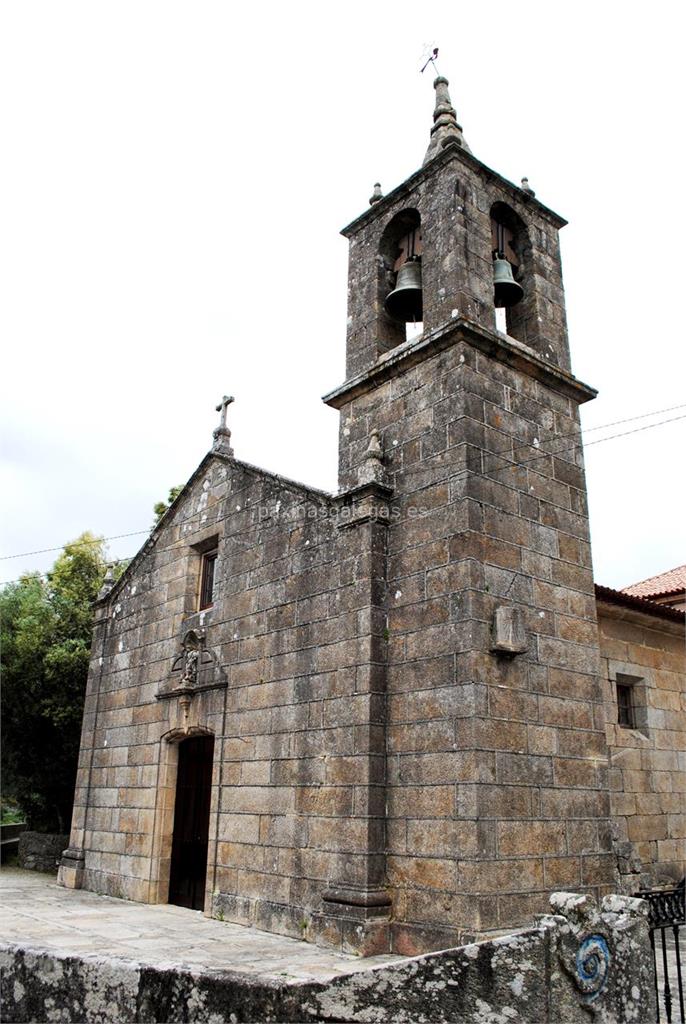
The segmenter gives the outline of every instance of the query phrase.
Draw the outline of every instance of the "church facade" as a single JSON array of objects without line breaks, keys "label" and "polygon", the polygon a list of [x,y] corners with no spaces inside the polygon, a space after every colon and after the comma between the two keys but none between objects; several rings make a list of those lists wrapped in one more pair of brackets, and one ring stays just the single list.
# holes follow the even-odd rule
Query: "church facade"
[{"label": "church facade", "polygon": [[[385,197],[376,189],[368,210],[344,230],[350,246],[346,381],[324,400],[340,413],[340,491],[331,496],[236,460],[226,420],[227,398],[212,448],[120,580],[106,587],[97,604],[72,832],[60,869],[60,882],[145,902],[174,902],[228,920],[366,954],[385,951],[412,953],[449,946],[528,922],[560,887],[602,895],[617,888],[619,869],[634,880],[662,858],[675,878],[683,867],[683,838],[659,849],[647,819],[636,832],[628,800],[619,825],[611,801],[621,781],[610,757],[621,746],[606,730],[616,708],[617,658],[601,657],[577,408],[596,394],[571,374],[558,239],[562,218],[473,157],[440,76],[429,148],[422,168]],[[677,667],[682,619],[655,627]],[[669,794],[678,776],[678,748],[673,748]],[[502,310],[496,327],[493,269]],[[677,833],[678,798],[669,802]],[[655,756],[656,772],[666,771],[666,758]]]}]

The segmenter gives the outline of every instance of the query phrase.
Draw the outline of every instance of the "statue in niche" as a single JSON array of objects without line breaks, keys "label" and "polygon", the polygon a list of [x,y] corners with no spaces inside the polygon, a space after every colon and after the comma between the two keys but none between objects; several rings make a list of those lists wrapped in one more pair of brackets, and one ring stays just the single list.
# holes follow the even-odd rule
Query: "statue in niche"
[{"label": "statue in niche", "polygon": [[182,652],[175,661],[171,671],[177,671],[182,668],[182,673],[180,685],[186,687],[192,687],[197,684],[199,667],[201,660],[206,660],[201,657],[204,651],[205,641],[205,633],[201,630],[191,629],[186,632],[182,642]]},{"label": "statue in niche", "polygon": [[223,687],[227,685],[226,674],[218,663],[215,653],[206,646],[206,632],[200,629],[190,629],[185,634],[181,642],[181,651],[176,657],[172,665],[171,675],[156,694],[157,699],[166,699],[182,694],[192,694],[208,689]]},{"label": "statue in niche", "polygon": [[185,651],[184,658],[184,669],[181,681],[184,684],[191,686],[195,685],[197,681],[199,653],[197,649],[190,648]]}]

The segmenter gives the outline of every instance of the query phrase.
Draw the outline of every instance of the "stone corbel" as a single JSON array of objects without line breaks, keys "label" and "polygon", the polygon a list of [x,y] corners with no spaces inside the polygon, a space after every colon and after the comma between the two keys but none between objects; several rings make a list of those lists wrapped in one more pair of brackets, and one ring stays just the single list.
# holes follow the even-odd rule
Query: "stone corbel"
[{"label": "stone corbel", "polygon": [[493,620],[491,651],[500,656],[511,657],[526,652],[528,648],[524,619],[523,609],[508,605],[501,605],[495,608]]},{"label": "stone corbel", "polygon": [[390,487],[376,483],[369,483],[356,486],[338,495],[335,500],[338,506],[338,528],[347,528],[370,522],[375,522],[386,525],[390,522],[389,500],[393,492]]},{"label": "stone corbel", "polygon": [[370,438],[370,442],[362,462],[358,468],[358,484],[337,495],[336,501],[338,505],[338,524],[341,529],[369,522],[376,522],[387,525],[390,520],[390,509],[389,504],[393,491],[388,482],[379,432],[373,429]]}]

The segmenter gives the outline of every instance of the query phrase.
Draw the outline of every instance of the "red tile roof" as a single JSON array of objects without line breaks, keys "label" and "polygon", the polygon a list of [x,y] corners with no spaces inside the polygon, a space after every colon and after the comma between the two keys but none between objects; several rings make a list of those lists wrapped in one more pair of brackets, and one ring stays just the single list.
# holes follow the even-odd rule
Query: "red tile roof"
[{"label": "red tile roof", "polygon": [[647,598],[663,597],[668,595],[681,593],[686,591],[686,565],[682,565],[663,573],[638,582],[622,589],[622,592],[632,596]]}]

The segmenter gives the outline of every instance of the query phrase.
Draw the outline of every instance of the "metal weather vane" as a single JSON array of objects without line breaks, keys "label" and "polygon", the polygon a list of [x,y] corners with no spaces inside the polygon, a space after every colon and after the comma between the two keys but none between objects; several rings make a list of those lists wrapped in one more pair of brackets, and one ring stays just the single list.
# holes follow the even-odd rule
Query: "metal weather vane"
[{"label": "metal weather vane", "polygon": [[436,63],[436,59],[439,52],[439,47],[428,45],[423,53],[423,58],[426,57],[425,62],[419,72],[423,73],[430,64],[433,64],[436,75],[440,74],[439,73]]}]

